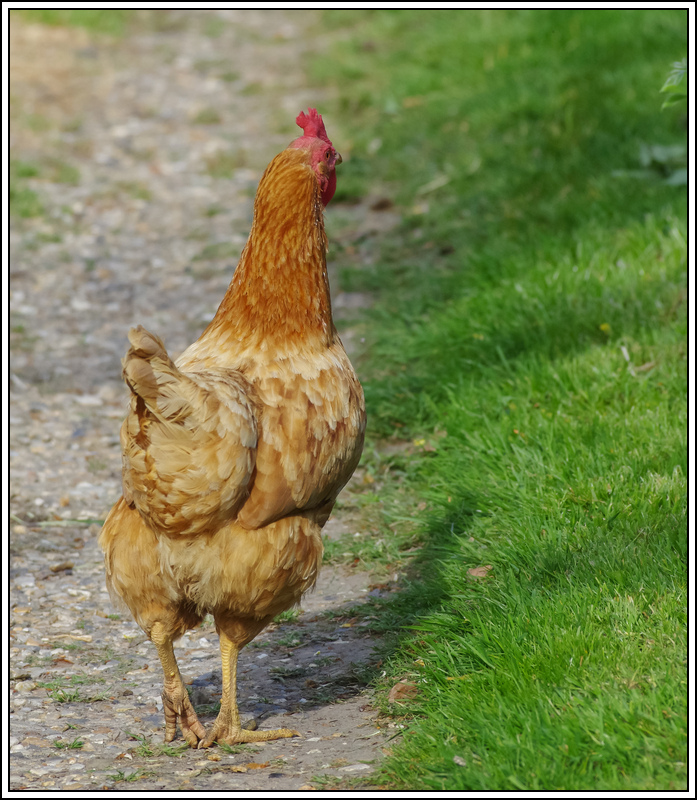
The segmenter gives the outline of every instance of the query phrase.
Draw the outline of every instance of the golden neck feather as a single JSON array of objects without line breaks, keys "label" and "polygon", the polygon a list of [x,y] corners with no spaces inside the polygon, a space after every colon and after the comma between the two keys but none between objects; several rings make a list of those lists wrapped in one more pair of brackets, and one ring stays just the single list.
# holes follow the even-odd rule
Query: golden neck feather
[{"label": "golden neck feather", "polygon": [[333,338],[333,330],[329,286],[326,269],[327,240],[324,229],[323,210],[317,178],[307,162],[307,155],[303,150],[287,149],[273,159],[261,179],[255,201],[252,229],[228,290],[213,320],[204,335],[222,327],[239,341],[272,340],[278,344],[315,340],[328,346]]}]

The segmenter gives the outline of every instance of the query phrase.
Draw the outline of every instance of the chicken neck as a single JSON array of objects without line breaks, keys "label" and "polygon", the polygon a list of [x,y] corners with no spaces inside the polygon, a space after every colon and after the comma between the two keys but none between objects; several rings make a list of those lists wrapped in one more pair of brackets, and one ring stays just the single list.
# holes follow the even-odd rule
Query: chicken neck
[{"label": "chicken neck", "polygon": [[334,338],[329,285],[326,267],[326,241],[321,196],[315,175],[301,159],[302,151],[286,149],[273,160],[262,177],[256,197],[252,229],[227,292],[214,318],[200,339],[230,337],[239,343],[265,349],[282,344],[313,343],[326,348]]}]

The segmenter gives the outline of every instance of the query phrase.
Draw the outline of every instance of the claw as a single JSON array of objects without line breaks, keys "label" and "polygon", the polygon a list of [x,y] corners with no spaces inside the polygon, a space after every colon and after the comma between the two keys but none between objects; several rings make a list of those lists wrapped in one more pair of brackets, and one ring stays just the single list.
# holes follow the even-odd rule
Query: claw
[{"label": "claw", "polygon": [[198,719],[197,715],[185,690],[182,695],[176,690],[168,692],[166,688],[162,693],[163,707],[165,718],[165,742],[171,742],[175,739],[178,720],[184,738],[191,748],[195,749],[206,734],[205,729]]}]

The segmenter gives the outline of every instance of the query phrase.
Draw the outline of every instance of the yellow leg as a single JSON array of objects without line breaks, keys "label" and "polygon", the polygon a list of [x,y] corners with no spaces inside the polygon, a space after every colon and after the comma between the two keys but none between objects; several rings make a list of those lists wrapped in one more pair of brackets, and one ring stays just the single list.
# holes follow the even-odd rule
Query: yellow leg
[{"label": "yellow leg", "polygon": [[300,736],[298,731],[285,728],[266,731],[252,731],[241,728],[236,696],[237,662],[240,648],[221,630],[219,634],[222,666],[223,691],[220,711],[212,729],[199,744],[199,748],[207,748],[216,741],[221,741],[230,745]]},{"label": "yellow leg", "polygon": [[164,674],[164,684],[162,696],[166,727],[165,732],[165,741],[169,742],[175,739],[177,720],[179,720],[184,738],[191,747],[196,748],[199,742],[205,735],[205,729],[198,719],[182,680],[173,650],[173,644],[162,623],[157,622],[153,625],[150,636],[151,640],[156,646]]}]

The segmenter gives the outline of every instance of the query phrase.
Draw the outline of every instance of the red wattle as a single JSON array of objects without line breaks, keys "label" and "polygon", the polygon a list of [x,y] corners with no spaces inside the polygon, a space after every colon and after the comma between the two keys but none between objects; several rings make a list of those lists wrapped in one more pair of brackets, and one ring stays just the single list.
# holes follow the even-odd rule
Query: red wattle
[{"label": "red wattle", "polygon": [[326,185],[321,194],[321,198],[324,206],[326,207],[333,197],[335,193],[337,180],[336,179],[336,174],[333,170],[328,177]]}]

